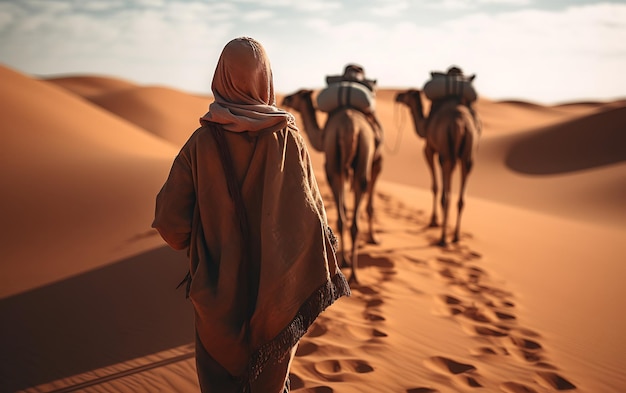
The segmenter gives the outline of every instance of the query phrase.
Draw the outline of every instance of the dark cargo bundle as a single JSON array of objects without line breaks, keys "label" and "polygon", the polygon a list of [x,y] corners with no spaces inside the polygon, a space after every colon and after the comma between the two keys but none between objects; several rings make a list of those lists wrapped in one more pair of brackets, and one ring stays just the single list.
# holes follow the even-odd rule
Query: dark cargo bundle
[{"label": "dark cargo bundle", "polygon": [[471,102],[477,100],[477,94],[472,84],[475,75],[468,76],[458,75],[453,75],[437,72],[431,72],[431,78],[423,87],[424,94],[431,100],[435,100],[450,96],[456,96],[464,98],[466,101]]},{"label": "dark cargo bundle", "polygon": [[331,112],[340,107],[350,107],[367,112],[373,112],[375,104],[374,93],[364,85],[362,83],[349,81],[342,81],[337,83],[333,83],[321,90],[317,97],[317,105],[319,110],[326,112]]}]

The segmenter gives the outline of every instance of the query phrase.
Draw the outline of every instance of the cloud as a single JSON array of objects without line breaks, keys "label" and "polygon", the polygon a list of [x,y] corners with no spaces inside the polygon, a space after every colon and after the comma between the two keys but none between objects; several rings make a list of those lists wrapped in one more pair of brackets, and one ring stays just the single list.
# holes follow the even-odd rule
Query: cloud
[{"label": "cloud", "polygon": [[343,7],[341,1],[323,0],[308,0],[306,1],[298,1],[293,3],[293,6],[297,9],[303,11],[324,11],[341,9]]},{"label": "cloud", "polygon": [[125,2],[76,2],[59,2],[44,0],[31,0],[19,4],[0,3],[0,15],[10,14],[10,22],[0,23],[0,57],[10,65],[14,64],[25,72],[35,74],[54,74],[75,72],[119,75],[143,83],[159,83],[190,88],[193,84],[207,86],[211,67],[225,42],[230,39],[233,18],[238,12],[232,5],[225,3],[211,4],[199,1],[182,3],[153,0],[144,0],[140,3],[134,1],[132,7],[126,6]]},{"label": "cloud", "polygon": [[377,3],[372,5],[369,9],[370,14],[379,17],[389,17],[398,16],[402,14],[402,12],[407,10],[410,8],[410,4],[408,0],[382,0]]},{"label": "cloud", "polygon": [[428,8],[452,10],[468,10],[480,8],[487,6],[494,6],[498,5],[507,6],[528,6],[534,2],[531,0],[442,0],[434,2],[426,0],[421,2],[421,4]]},{"label": "cloud", "polygon": [[0,61],[32,74],[79,73],[97,73],[120,76],[144,84],[162,84],[193,92],[208,92],[214,66],[224,44],[236,36],[247,35],[259,39],[267,49],[273,65],[277,92],[286,92],[302,87],[322,87],[326,74],[339,73],[347,62],[361,63],[371,77],[378,79],[380,86],[421,87],[432,70],[443,70],[455,63],[469,72],[477,74],[476,84],[481,94],[493,98],[526,98],[547,101],[581,97],[621,96],[626,89],[626,78],[615,78],[626,66],[626,4],[609,3],[571,7],[555,11],[509,6],[520,3],[516,0],[499,0],[498,13],[487,6],[497,0],[464,0],[457,3],[479,7],[466,12],[455,12],[429,9],[424,6],[433,3],[381,0],[366,0],[343,7],[339,1],[264,0],[220,2],[161,0],[86,2],[75,0],[25,0],[18,2],[0,1]]},{"label": "cloud", "polygon": [[405,86],[422,87],[432,70],[444,70],[453,63],[459,65],[468,72],[478,74],[476,84],[484,96],[495,98],[527,98],[545,102],[555,102],[574,98],[623,96],[626,91],[626,79],[615,80],[626,66],[626,52],[623,45],[626,40],[626,5],[614,4],[600,4],[568,8],[562,11],[524,10],[495,13],[477,12],[450,19],[438,24],[425,26],[408,20],[397,23],[353,22],[333,23],[325,19],[312,19],[302,25],[325,44],[309,48],[319,51],[315,61],[300,64],[297,72],[285,69],[284,84],[294,88],[298,79],[318,86],[324,78],[308,76],[340,69],[343,64],[350,61],[361,62],[371,76],[377,78],[380,86]]},{"label": "cloud", "polygon": [[275,14],[276,13],[268,10],[256,10],[243,14],[242,19],[250,21],[254,21],[267,20],[272,18]]}]

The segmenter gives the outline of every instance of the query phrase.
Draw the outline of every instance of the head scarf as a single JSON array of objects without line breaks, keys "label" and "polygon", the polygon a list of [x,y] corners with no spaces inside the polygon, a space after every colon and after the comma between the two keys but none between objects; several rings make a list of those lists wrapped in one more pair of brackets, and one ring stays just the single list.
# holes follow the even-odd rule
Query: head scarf
[{"label": "head scarf", "polygon": [[203,116],[200,120],[221,124],[225,130],[235,132],[258,132],[265,131],[274,132],[284,128],[289,124],[296,125],[293,117],[289,112],[276,108],[272,73],[269,60],[265,51],[259,42],[249,37],[240,37],[232,40],[224,47],[217,64],[212,83],[212,90],[215,100],[209,107],[209,112]]}]

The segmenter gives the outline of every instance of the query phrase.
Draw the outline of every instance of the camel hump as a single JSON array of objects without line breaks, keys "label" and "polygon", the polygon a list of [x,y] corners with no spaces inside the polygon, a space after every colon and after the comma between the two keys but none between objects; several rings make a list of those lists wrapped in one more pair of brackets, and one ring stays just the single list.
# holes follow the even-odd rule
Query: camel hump
[{"label": "camel hump", "polygon": [[431,73],[432,78],[424,85],[423,89],[425,96],[431,100],[435,100],[451,96],[455,96],[460,97],[469,102],[474,102],[477,98],[477,94],[472,84],[475,75],[468,76],[458,75],[452,75],[435,72]]},{"label": "camel hump", "polygon": [[350,107],[365,112],[372,112],[375,108],[375,101],[373,93],[367,87],[357,82],[343,81],[338,83],[334,83],[321,90],[317,97],[317,105],[319,110],[326,112],[331,112],[340,107]]}]

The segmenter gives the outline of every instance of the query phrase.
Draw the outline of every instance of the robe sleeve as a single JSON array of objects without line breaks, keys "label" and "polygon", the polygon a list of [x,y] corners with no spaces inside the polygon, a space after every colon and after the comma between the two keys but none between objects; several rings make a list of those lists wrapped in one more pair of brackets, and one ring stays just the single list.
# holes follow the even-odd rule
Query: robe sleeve
[{"label": "robe sleeve", "polygon": [[182,151],[174,161],[167,179],[156,198],[155,218],[151,226],[156,229],[169,246],[176,250],[183,250],[189,246],[193,215],[196,200],[196,196],[193,178],[193,173],[189,159]]}]

